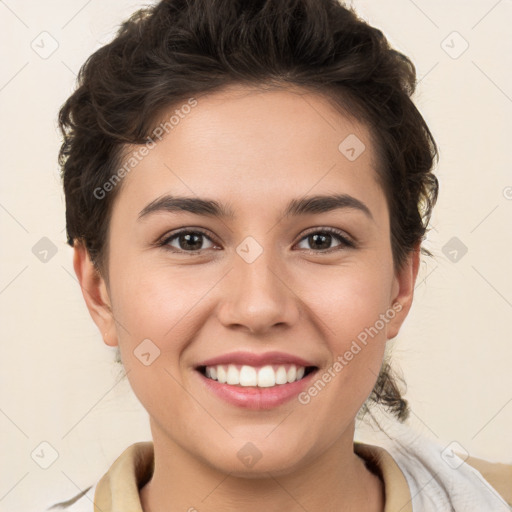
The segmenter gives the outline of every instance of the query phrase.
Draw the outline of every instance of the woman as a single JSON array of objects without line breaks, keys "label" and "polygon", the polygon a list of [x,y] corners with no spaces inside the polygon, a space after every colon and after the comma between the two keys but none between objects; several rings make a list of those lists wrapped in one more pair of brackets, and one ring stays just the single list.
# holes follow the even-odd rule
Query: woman
[{"label": "woman", "polygon": [[[390,370],[385,343],[396,336],[411,307],[421,253],[429,254],[421,245],[438,192],[438,182],[432,171],[438,150],[428,127],[410,98],[415,89],[415,68],[408,58],[391,49],[384,35],[334,0],[168,0],[136,13],[124,23],[115,39],[91,56],[80,72],[78,88],[61,109],[59,121],[65,138],[60,154],[65,192],[68,241],[75,249],[74,266],[88,308],[107,345],[116,347],[134,393],[148,412],[153,440],[128,446],[98,483],[60,506],[70,511],[93,510],[107,512],[270,510],[458,511],[509,510],[504,498],[511,502],[510,467],[462,458],[401,426],[409,411]],[[397,419],[385,429],[390,441],[377,446],[354,442],[355,421],[379,403]]]}]

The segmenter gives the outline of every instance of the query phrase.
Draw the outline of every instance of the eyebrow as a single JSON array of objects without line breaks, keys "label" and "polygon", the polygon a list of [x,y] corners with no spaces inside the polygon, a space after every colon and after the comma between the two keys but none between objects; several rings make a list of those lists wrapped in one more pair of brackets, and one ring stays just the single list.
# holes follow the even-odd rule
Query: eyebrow
[{"label": "eyebrow", "polygon": [[[214,200],[192,197],[184,197],[168,195],[163,195],[150,203],[139,213],[138,220],[142,219],[153,213],[160,212],[187,212],[204,216],[233,219],[236,215],[231,208]],[[369,208],[360,200],[347,194],[334,194],[332,195],[318,195],[294,199],[289,202],[283,214],[284,217],[323,213],[341,209],[361,211],[374,222],[373,216]]]}]

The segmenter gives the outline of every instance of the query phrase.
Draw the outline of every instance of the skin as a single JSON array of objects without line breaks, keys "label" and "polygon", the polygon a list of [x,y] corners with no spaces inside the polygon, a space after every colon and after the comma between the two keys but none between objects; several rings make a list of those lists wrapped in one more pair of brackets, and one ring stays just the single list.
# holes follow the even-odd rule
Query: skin
[{"label": "skin", "polygon": [[[346,511],[350,510],[383,511],[383,484],[353,451],[355,416],[374,386],[383,358],[386,342],[396,336],[410,309],[419,262],[418,248],[411,253],[401,272],[394,272],[390,240],[389,214],[385,194],[375,178],[375,156],[367,128],[335,111],[322,96],[298,89],[261,91],[238,85],[198,98],[198,105],[125,177],[110,218],[108,266],[108,282],[94,270],[84,247],[76,244],[74,266],[91,315],[108,345],[119,347],[131,387],[149,414],[155,452],[155,472],[140,493],[143,510],[152,512],[189,510],[190,506],[202,511]],[[397,302],[403,307],[330,383],[305,406],[295,399],[268,411],[251,411],[227,404],[205,388],[194,367],[203,360],[240,349],[260,353],[275,349],[300,356],[319,366],[321,376],[361,333]],[[144,207],[165,193],[214,199],[229,206],[237,216],[231,220],[183,212],[159,212],[137,220]],[[349,194],[366,204],[374,219],[354,208],[283,218],[282,211],[291,199],[335,192]],[[191,256],[178,237],[168,243],[177,253],[155,245],[158,240],[182,228],[202,228],[213,236],[201,238],[203,249]],[[355,249],[344,245],[334,237],[326,242],[327,251],[306,236],[330,226],[357,242]],[[367,148],[355,161],[349,161],[337,148],[349,134],[356,134]],[[261,245],[263,253],[251,264],[240,257],[235,248],[249,235]],[[151,339],[161,354],[147,367],[132,353],[143,339]],[[254,444],[263,456],[253,467],[246,467],[236,454],[248,441]]]}]

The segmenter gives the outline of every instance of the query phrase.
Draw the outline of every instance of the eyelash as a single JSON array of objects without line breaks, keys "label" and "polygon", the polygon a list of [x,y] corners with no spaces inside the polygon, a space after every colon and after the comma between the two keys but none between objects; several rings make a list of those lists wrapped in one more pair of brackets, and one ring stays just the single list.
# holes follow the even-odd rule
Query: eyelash
[{"label": "eyelash", "polygon": [[[356,244],[352,240],[347,237],[340,231],[334,228],[314,228],[316,229],[307,233],[300,239],[298,243],[315,234],[328,234],[337,239],[340,243],[340,245],[324,250],[305,250],[309,253],[322,254],[329,254],[336,251],[349,248],[356,248]],[[188,251],[174,248],[169,245],[171,241],[177,238],[181,235],[188,234],[199,234],[209,239],[212,243],[216,243],[208,233],[200,229],[190,230],[192,229],[184,229],[163,238],[157,245],[173,253],[177,253],[188,254],[194,256],[207,249],[202,249],[194,251]]]}]

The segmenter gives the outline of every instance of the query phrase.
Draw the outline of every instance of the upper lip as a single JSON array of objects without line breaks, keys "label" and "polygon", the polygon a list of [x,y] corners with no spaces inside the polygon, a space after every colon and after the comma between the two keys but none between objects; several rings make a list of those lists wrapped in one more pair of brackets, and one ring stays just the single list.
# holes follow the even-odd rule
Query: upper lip
[{"label": "upper lip", "polygon": [[239,351],[225,354],[204,361],[198,364],[197,367],[210,366],[214,366],[224,364],[236,364],[252,366],[260,366],[276,364],[293,364],[304,367],[315,366],[314,364],[304,359],[294,355],[276,351],[272,351],[259,354],[250,352]]}]

